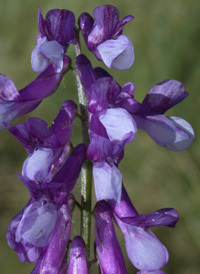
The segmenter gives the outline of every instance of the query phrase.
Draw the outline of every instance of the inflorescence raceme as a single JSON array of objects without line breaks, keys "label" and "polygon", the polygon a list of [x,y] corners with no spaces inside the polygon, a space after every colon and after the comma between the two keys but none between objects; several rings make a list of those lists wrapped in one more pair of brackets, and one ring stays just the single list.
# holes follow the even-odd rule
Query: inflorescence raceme
[{"label": "inflorescence raceme", "polygon": [[[164,273],[161,269],[168,261],[169,256],[166,248],[150,230],[151,226],[164,226],[175,227],[179,217],[177,211],[172,208],[164,208],[149,214],[139,214],[133,205],[122,182],[122,173],[118,166],[124,155],[124,146],[136,138],[137,129],[144,130],[158,145],[171,150],[179,151],[188,148],[194,140],[194,132],[190,124],[181,118],[173,116],[164,116],[165,112],[188,96],[182,83],[176,80],[166,80],[157,84],[149,90],[142,103],[134,100],[135,85],[129,81],[121,87],[109,73],[101,68],[93,68],[87,57],[80,53],[79,34],[81,32],[88,49],[109,68],[113,67],[119,70],[129,69],[135,60],[133,46],[129,38],[123,34],[123,27],[135,17],[127,15],[120,22],[118,9],[110,4],[94,8],[93,17],[87,13],[82,13],[78,20],[78,29],[75,25],[75,16],[71,11],[54,9],[49,11],[44,18],[40,10],[38,10],[38,30],[37,43],[31,55],[31,66],[35,72],[40,73],[34,81],[19,91],[7,76],[0,74],[0,129],[5,128],[22,144],[29,155],[24,162],[20,179],[29,190],[30,199],[24,208],[11,221],[6,235],[8,244],[17,254],[21,262],[37,262],[31,274],[89,274],[91,262],[98,262],[101,274],[126,274],[127,272],[123,256],[115,233],[114,220],[124,236],[127,254],[133,266],[139,270],[138,274],[160,274]],[[70,68],[74,70],[79,83],[77,86],[79,97],[82,89],[84,100],[79,98],[79,112],[76,104],[69,100],[63,103],[57,116],[50,127],[41,118],[29,118],[24,123],[11,126],[10,124],[14,118],[27,114],[36,108],[44,98],[55,92],[64,75]],[[77,201],[71,192],[75,185],[81,171],[81,203],[78,207],[82,210],[81,233],[70,240],[72,213]],[[82,132],[86,137],[83,142],[74,148],[70,139],[74,120],[78,116],[82,121]],[[91,217],[95,217],[95,259],[90,259],[90,229]],[[71,58],[65,54],[70,44],[75,45],[77,56],[75,70],[71,65]],[[93,177],[97,203],[92,211],[91,205],[91,187]]]}]

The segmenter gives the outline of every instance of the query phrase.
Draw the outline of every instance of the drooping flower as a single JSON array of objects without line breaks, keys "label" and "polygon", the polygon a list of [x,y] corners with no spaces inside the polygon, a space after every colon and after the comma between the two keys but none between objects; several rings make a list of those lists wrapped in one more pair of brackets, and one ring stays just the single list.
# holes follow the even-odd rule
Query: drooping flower
[{"label": "drooping flower", "polygon": [[[188,92],[185,89],[182,83],[176,80],[166,80],[157,84],[152,88],[150,90],[141,104],[134,99],[134,95],[135,87],[133,83],[127,82],[122,88],[112,79],[113,83],[113,88],[110,87],[110,98],[112,98],[112,107],[124,109],[130,114],[136,123],[138,128],[147,132],[150,137],[158,144],[168,149],[180,151],[188,148],[194,140],[194,131],[190,124],[182,118],[173,116],[164,116],[163,114],[168,110],[183,100],[188,96]],[[91,109],[107,107],[107,97],[105,100],[105,95],[103,91],[103,84],[100,89],[102,92],[98,91],[98,96],[95,96],[95,92],[93,90],[94,83],[99,81],[108,82],[111,77],[105,70],[98,68],[93,70],[89,61],[86,57],[81,56],[77,58],[77,64],[86,95],[89,101],[89,111]]]},{"label": "drooping flower", "polygon": [[28,188],[31,196],[31,199],[21,212],[16,216],[13,219],[8,227],[7,236],[8,245],[17,252],[19,259],[23,262],[27,261],[32,262],[36,261],[39,257],[42,251],[42,248],[48,243],[51,236],[62,206],[66,204],[68,199],[68,196],[75,184],[80,172],[85,156],[86,150],[85,146],[81,144],[76,147],[60,169],[49,182],[43,182],[25,181],[23,177],[21,178]]},{"label": "drooping flower", "polygon": [[189,123],[183,119],[179,117],[171,116],[164,116],[163,114],[169,109],[183,100],[188,96],[188,92],[186,92],[184,87],[182,83],[176,80],[166,80],[159,83],[152,88],[150,90],[145,97],[142,104],[138,105],[137,111],[128,106],[129,110],[137,124],[137,127],[147,132],[148,135],[158,144],[168,149],[180,151],[186,149],[190,146],[194,139],[194,133],[193,129]]},{"label": "drooping flower", "polygon": [[176,223],[178,220],[178,214],[176,210],[171,208],[162,209],[150,214],[139,215],[134,207],[131,202],[123,186],[121,201],[118,205],[115,201],[109,200],[108,202],[112,208],[115,220],[120,229],[124,235],[126,246],[127,255],[134,266],[138,269],[144,271],[140,273],[144,273],[159,273],[163,273],[159,270],[168,262],[169,257],[168,252],[166,248],[158,239],[148,228],[154,226],[163,225],[171,227],[175,227]]},{"label": "drooping flower", "polygon": [[25,207],[10,223],[7,234],[8,245],[16,251],[21,261],[27,261],[32,262],[38,259],[43,248],[48,242],[50,238],[60,211],[63,205],[67,203],[69,194],[73,188],[78,177],[83,163],[85,159],[86,149],[85,145],[81,144],[76,147],[70,152],[70,144],[69,139],[71,134],[74,117],[76,113],[76,105],[72,101],[68,101],[63,104],[58,115],[54,121],[51,127],[48,128],[46,123],[38,118],[29,118],[26,123],[13,127],[6,125],[9,130],[24,146],[30,154],[24,163],[21,176],[18,176],[28,188],[31,198],[29,202]]},{"label": "drooping flower", "polygon": [[55,9],[51,10],[46,14],[46,18],[44,19],[39,8],[38,11],[38,25],[39,33],[37,39],[37,44],[32,53],[31,60],[32,69],[36,72],[41,72],[45,70],[49,64],[49,60],[55,65],[57,73],[63,69],[63,58],[66,51],[70,43],[74,44],[76,43],[74,30],[75,28],[75,18],[73,13],[67,10],[63,10]]},{"label": "drooping flower", "polygon": [[123,150],[125,145],[133,140],[136,136],[136,123],[130,114],[124,109],[115,104],[115,99],[119,95],[121,88],[114,80],[112,77],[99,77],[97,73],[93,70],[89,61],[85,56],[79,55],[77,58],[76,64],[79,71],[81,80],[84,87],[86,95],[88,99],[88,110],[90,115],[89,126],[90,143],[87,152],[87,157],[93,161],[93,172],[96,196],[97,200],[110,199],[114,199],[119,203],[121,196],[122,174],[117,165],[123,157]]},{"label": "drooping flower", "polygon": [[134,60],[134,55],[133,46],[131,42],[127,36],[122,34],[124,25],[135,18],[130,15],[126,16],[119,22],[119,13],[116,7],[109,5],[103,5],[95,8],[93,13],[94,19],[87,13],[82,13],[79,18],[79,26],[81,30],[87,46],[90,51],[92,51],[99,60],[104,62],[107,67],[113,67],[122,70],[130,68]]},{"label": "drooping flower", "polygon": [[102,274],[108,274],[112,273],[121,274],[127,274],[127,272],[122,253],[119,244],[117,240],[113,223],[112,218],[112,212],[110,207],[107,202],[101,201],[96,204],[94,212],[96,221],[95,228],[95,238],[96,248],[98,256],[98,259],[101,271]]},{"label": "drooping flower", "polygon": [[[72,213],[74,205],[74,199],[72,194],[70,194],[67,199],[67,203],[62,205],[57,213],[57,218],[50,238],[47,244],[43,248],[40,256],[37,262],[35,267],[31,273],[32,274],[39,274],[37,273],[46,274],[66,274],[66,263],[65,259],[66,255],[66,248],[69,241],[71,229],[71,223]],[[85,272],[80,272],[83,273]]]},{"label": "drooping flower", "polygon": [[47,67],[45,71],[40,74],[36,79],[24,88],[18,91],[11,79],[4,75],[0,74],[0,130],[4,128],[3,122],[11,122],[15,118],[21,116],[30,112],[36,108],[42,101],[46,97],[52,94],[57,88],[64,74],[69,69],[71,61],[69,57],[64,57],[64,62],[63,67],[60,73],[56,73],[56,68],[51,64]]},{"label": "drooping flower", "polygon": [[67,270],[67,274],[80,274],[78,273],[85,274],[89,274],[88,268],[87,265],[87,260],[86,256],[85,245],[83,240],[80,236],[76,236],[72,241],[71,245],[70,250],[69,262]]}]

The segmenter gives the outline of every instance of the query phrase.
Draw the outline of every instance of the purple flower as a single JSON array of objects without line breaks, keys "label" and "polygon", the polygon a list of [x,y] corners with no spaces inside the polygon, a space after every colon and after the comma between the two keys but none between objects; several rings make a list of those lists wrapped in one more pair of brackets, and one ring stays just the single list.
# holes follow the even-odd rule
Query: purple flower
[{"label": "purple flower", "polygon": [[95,232],[96,238],[95,236],[96,249],[98,254],[98,258],[101,271],[102,274],[108,274],[112,273],[123,274],[127,274],[127,272],[122,253],[116,237],[116,236],[112,219],[112,214],[111,209],[107,202],[101,201],[96,204],[94,212],[95,216],[96,224]]},{"label": "purple flower", "polygon": [[[128,103],[127,103],[125,108],[131,113],[133,117],[137,124],[137,127],[147,132],[148,135],[158,144],[166,148],[171,150],[175,150],[179,151],[188,148],[194,140],[194,133],[193,129],[189,123],[181,118],[173,116],[164,116],[163,114],[169,109],[183,100],[188,96],[188,92],[186,92],[182,83],[176,80],[166,80],[159,83],[149,90],[142,103],[137,106],[136,110],[134,106],[130,107]],[[134,102],[129,102],[132,104]]]},{"label": "purple flower", "polygon": [[13,218],[8,228],[7,235],[7,240],[10,247],[16,251],[19,257],[22,262],[26,261],[32,262],[36,261],[39,257],[43,247],[48,243],[57,220],[60,211],[63,205],[67,203],[69,194],[75,184],[80,172],[85,156],[86,149],[84,145],[78,145],[72,152],[72,153],[49,183],[43,182],[38,183],[33,181],[26,181],[23,176],[21,178],[28,188],[32,197],[29,202],[19,214]]},{"label": "purple flower", "polygon": [[40,273],[43,274],[62,274],[66,273],[66,264],[65,260],[66,252],[66,248],[70,237],[71,227],[71,223],[72,213],[74,205],[74,199],[72,195],[68,195],[67,204],[62,205],[57,213],[57,218],[49,240],[47,244],[43,248],[40,256],[37,262],[35,267],[31,273],[36,274]]},{"label": "purple flower", "polygon": [[[133,83],[129,82],[127,83],[121,88],[107,72],[102,69],[97,68],[93,70],[89,61],[86,57],[80,55],[77,59],[77,65],[83,85],[84,86],[86,95],[89,101],[89,111],[94,112],[96,108],[98,111],[108,107],[124,109],[130,114],[136,123],[138,128],[146,131],[151,138],[158,144],[170,150],[184,150],[190,146],[194,139],[194,132],[190,124],[181,118],[173,116],[164,116],[163,114],[172,107],[182,101],[188,96],[188,92],[186,92],[182,83],[176,80],[166,80],[154,86],[147,94],[144,100],[141,104],[134,99],[134,95],[135,87]],[[109,82],[112,79],[113,84],[109,86],[109,92],[105,92],[105,87]],[[98,130],[102,136],[102,127],[97,126]],[[98,82],[98,88],[94,88],[96,84]],[[121,125],[120,120],[118,125]],[[96,119],[95,122],[97,124]]]},{"label": "purple flower", "polygon": [[39,33],[37,39],[37,44],[32,53],[31,59],[31,63],[32,67],[35,72],[41,72],[45,70],[48,66],[50,60],[56,67],[56,71],[59,72],[63,69],[63,58],[66,51],[70,43],[74,44],[76,43],[74,30],[75,28],[75,18],[73,13],[67,10],[63,10],[55,9],[51,10],[46,14],[46,18],[44,19],[41,13],[40,9],[38,9],[38,25]]},{"label": "purple flower", "polygon": [[57,73],[55,67],[51,64],[47,67],[45,71],[39,75],[36,79],[27,86],[19,91],[17,89],[11,79],[4,75],[0,74],[0,129],[4,128],[3,122],[11,122],[15,118],[21,116],[30,112],[36,108],[42,101],[46,97],[52,94],[57,88],[64,74],[69,68],[71,62],[69,57],[64,57],[64,64],[62,69],[60,73]]},{"label": "purple flower", "polygon": [[70,144],[69,140],[71,133],[74,119],[76,112],[76,105],[71,101],[67,101],[62,106],[58,115],[51,126],[48,128],[45,122],[38,118],[29,118],[24,124],[20,124],[15,127],[6,124],[8,129],[24,146],[30,155],[25,161],[22,170],[22,176],[18,176],[28,188],[31,198],[29,202],[21,212],[12,220],[8,229],[7,237],[9,246],[17,252],[21,261],[27,261],[34,262],[39,256],[43,247],[48,243],[57,220],[59,212],[62,206],[67,204],[68,196],[75,184],[80,172],[83,163],[85,159],[86,147],[81,143],[70,152]]},{"label": "purple flower", "polygon": [[117,224],[123,233],[125,238],[127,255],[134,266],[143,272],[139,273],[153,273],[160,274],[159,269],[163,267],[167,262],[169,257],[167,249],[165,247],[158,239],[148,228],[154,226],[163,225],[171,227],[175,227],[175,225],[178,220],[178,214],[176,210],[170,208],[162,209],[150,214],[139,215],[132,204],[124,188],[123,187],[121,202],[117,205],[115,201],[108,201],[113,210],[114,217]]},{"label": "purple flower", "polygon": [[72,241],[70,251],[69,263],[68,265],[67,274],[77,274],[81,273],[82,274],[89,274],[88,268],[87,265],[87,260],[86,256],[85,245],[83,240],[80,236],[76,236]]},{"label": "purple flower", "polygon": [[120,202],[122,181],[122,174],[117,165],[123,157],[123,150],[125,145],[133,140],[136,136],[136,123],[130,114],[124,108],[118,107],[114,100],[117,100],[121,90],[120,86],[116,83],[112,77],[105,76],[101,77],[92,68],[90,63],[84,55],[78,56],[76,64],[79,71],[81,80],[85,89],[86,95],[89,101],[88,106],[88,110],[90,115],[89,128],[90,143],[88,147],[87,156],[89,159],[93,161],[93,172],[96,196],[97,200],[110,199],[114,199],[118,202]]},{"label": "purple flower", "polygon": [[86,43],[89,50],[93,52],[99,60],[104,62],[107,67],[113,67],[122,70],[130,68],[134,60],[134,55],[133,46],[131,42],[127,36],[122,34],[123,28],[125,24],[134,19],[134,17],[129,15],[125,17],[119,22],[119,14],[118,10],[114,6],[108,5],[104,5],[94,9],[93,16],[94,14],[94,19],[87,13],[81,14],[79,20],[79,25]]}]

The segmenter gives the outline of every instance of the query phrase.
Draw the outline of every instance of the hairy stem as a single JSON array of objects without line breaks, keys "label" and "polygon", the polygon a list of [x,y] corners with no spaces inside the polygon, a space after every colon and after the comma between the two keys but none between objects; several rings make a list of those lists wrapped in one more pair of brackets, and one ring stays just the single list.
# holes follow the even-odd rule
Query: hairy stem
[{"label": "hairy stem", "polygon": [[[92,189],[92,162],[88,160],[86,160],[83,165],[82,167],[81,174],[81,204],[82,208],[81,215],[81,235],[83,238],[85,242],[86,248],[86,252],[88,256],[89,259],[90,255],[90,241],[91,219],[91,211]],[[88,114],[87,105],[88,103],[84,93],[83,87],[80,80],[79,74],[77,69],[77,67],[75,71],[79,102],[80,112],[82,119],[81,118],[82,136],[82,140],[85,145],[88,146],[89,142],[88,129]],[[79,38],[79,32],[80,31],[76,30],[76,42],[77,42],[75,47],[76,51],[76,56],[77,56],[82,53],[81,52]]]}]

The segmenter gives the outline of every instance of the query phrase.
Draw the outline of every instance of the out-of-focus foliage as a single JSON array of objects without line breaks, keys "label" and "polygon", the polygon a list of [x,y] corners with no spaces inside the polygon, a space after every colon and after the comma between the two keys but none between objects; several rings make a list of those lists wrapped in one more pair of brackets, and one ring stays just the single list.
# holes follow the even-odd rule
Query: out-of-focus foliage
[{"label": "out-of-focus foliage", "polygon": [[[37,29],[37,7],[41,8],[43,15],[51,8],[63,8],[71,10],[77,16],[84,11],[91,13],[97,5],[112,4],[119,8],[121,18],[128,14],[134,15],[135,19],[125,27],[124,33],[128,35],[134,44],[136,59],[131,69],[127,71],[117,71],[112,69],[111,73],[121,85],[130,80],[136,84],[135,98],[141,101],[148,90],[157,83],[165,79],[176,79],[184,83],[186,89],[190,94],[188,98],[169,112],[172,115],[182,117],[190,122],[196,133],[196,138],[192,146],[187,151],[179,152],[167,151],[157,145],[143,132],[139,132],[136,140],[127,146],[125,157],[120,166],[123,171],[124,183],[133,202],[140,213],[148,213],[163,207],[175,207],[180,214],[180,221],[174,230],[161,227],[153,230],[168,248],[170,255],[170,260],[164,271],[169,274],[198,274],[200,267],[199,261],[200,253],[200,236],[199,232],[200,222],[199,214],[200,208],[200,145],[198,141],[200,132],[199,126],[200,94],[199,88],[200,60],[199,48],[200,40],[200,26],[199,21],[200,5],[199,1],[177,0],[162,1],[158,0],[88,1],[75,0],[71,1],[56,0],[30,1],[19,0],[15,1],[7,0],[1,0],[0,11],[0,72],[10,77],[19,89],[36,77],[30,66],[30,55],[36,43]],[[23,162],[27,155],[23,149],[5,129],[0,135],[0,267],[0,272],[4,274],[20,273],[29,274],[34,265],[20,263],[15,253],[7,246],[5,235],[10,220],[20,211],[27,201],[29,196],[26,189],[14,173],[15,170],[20,173]],[[43,102],[30,116],[38,116],[50,123],[54,118],[64,100],[73,99],[77,102],[75,83],[72,72],[69,72],[63,81],[58,92]],[[73,135],[76,143],[80,142],[79,131],[79,124],[77,120]],[[102,65],[83,47],[83,52],[89,56],[94,66]],[[128,273],[134,273],[134,269],[128,260],[125,254]],[[80,233],[77,227],[78,217],[74,214],[76,233]],[[124,255],[124,244],[121,234],[118,232]],[[80,193],[80,188],[77,184],[75,193],[78,197]],[[74,58],[74,48],[70,47],[69,54]],[[25,116],[13,122],[20,122],[25,121]],[[93,267],[91,273],[96,273]]]}]

